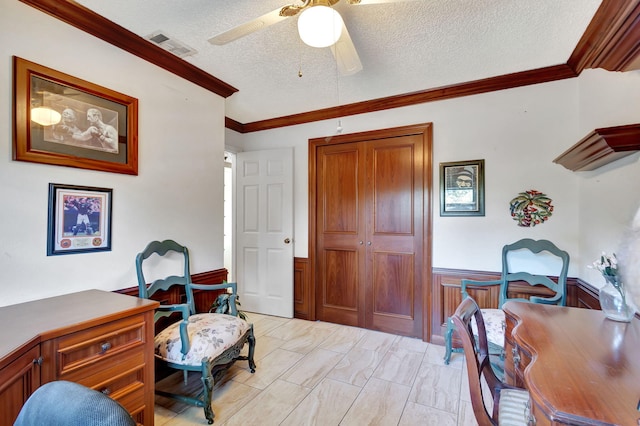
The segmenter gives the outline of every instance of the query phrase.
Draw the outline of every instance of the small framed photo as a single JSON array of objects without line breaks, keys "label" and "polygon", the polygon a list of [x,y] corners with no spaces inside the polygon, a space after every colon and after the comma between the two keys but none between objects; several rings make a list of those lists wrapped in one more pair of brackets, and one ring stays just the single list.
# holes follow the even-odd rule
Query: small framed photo
[{"label": "small framed photo", "polygon": [[70,185],[65,185],[50,183],[49,190],[47,256],[94,252],[111,250],[111,229],[112,189]]},{"label": "small framed photo", "polygon": [[29,61],[14,56],[14,106],[13,160],[23,161],[134,175],[138,174],[137,110],[138,100],[131,97]]},{"label": "small framed photo", "polygon": [[485,216],[484,199],[484,160],[467,161],[440,163],[440,216]]}]

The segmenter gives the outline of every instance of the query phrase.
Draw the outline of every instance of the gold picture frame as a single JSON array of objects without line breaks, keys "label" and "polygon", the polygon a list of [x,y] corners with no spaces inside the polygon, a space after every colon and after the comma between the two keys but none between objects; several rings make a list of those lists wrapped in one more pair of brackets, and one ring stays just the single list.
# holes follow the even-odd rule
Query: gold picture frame
[{"label": "gold picture frame", "polygon": [[137,127],[138,103],[137,99],[63,73],[18,57],[13,56],[14,92],[13,112],[14,116],[13,160],[23,161],[134,175],[138,175],[138,154]]}]

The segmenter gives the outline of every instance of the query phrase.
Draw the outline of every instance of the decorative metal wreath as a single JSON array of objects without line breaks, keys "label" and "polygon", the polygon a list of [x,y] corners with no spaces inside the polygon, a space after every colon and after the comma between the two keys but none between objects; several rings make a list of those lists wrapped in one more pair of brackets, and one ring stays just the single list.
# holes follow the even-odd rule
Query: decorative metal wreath
[{"label": "decorative metal wreath", "polygon": [[510,205],[510,210],[512,218],[518,222],[518,226],[527,227],[532,227],[547,221],[552,214],[554,208],[551,202],[553,201],[545,194],[536,190],[529,190],[524,192],[520,192],[517,197],[511,200]]}]

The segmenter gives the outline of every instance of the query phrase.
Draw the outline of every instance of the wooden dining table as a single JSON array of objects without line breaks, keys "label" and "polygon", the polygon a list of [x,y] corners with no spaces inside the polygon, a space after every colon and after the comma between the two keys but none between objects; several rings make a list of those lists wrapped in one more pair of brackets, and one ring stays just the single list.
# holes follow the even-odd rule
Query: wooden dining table
[{"label": "wooden dining table", "polygon": [[509,301],[502,306],[506,314],[505,347],[505,380],[510,384],[526,388],[531,394],[531,411],[536,420],[536,425],[607,425],[640,426],[640,321],[637,317],[626,323],[606,319],[602,311],[578,308]]}]

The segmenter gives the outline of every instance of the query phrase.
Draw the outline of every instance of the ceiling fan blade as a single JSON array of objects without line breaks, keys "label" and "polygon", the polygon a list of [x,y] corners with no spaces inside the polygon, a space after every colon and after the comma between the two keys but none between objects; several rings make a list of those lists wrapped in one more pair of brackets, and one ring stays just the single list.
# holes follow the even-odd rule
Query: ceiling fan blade
[{"label": "ceiling fan blade", "polygon": [[343,75],[351,75],[361,71],[363,67],[355,47],[346,27],[343,22],[342,35],[335,44],[331,46],[331,50],[336,60],[339,72]]},{"label": "ceiling fan blade", "polygon": [[286,7],[275,10],[250,21],[235,27],[229,30],[219,34],[209,39],[209,42],[216,45],[223,45],[255,32],[268,26],[278,23],[293,15],[283,15],[282,12]]}]

